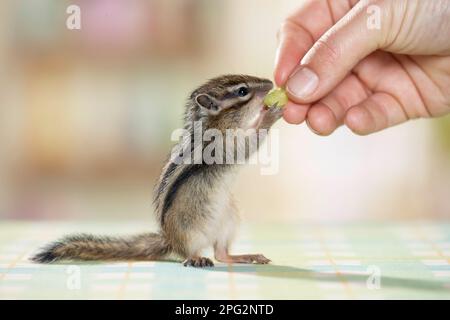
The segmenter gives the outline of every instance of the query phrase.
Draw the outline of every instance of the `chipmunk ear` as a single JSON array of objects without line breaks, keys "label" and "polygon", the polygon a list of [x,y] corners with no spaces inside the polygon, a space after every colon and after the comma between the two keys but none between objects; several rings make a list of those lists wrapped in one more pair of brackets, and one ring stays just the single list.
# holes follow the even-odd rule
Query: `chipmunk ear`
[{"label": "chipmunk ear", "polygon": [[213,97],[208,94],[204,93],[203,93],[196,95],[194,99],[198,106],[207,110],[207,112],[214,115],[218,114],[221,110],[222,109],[220,103]]}]

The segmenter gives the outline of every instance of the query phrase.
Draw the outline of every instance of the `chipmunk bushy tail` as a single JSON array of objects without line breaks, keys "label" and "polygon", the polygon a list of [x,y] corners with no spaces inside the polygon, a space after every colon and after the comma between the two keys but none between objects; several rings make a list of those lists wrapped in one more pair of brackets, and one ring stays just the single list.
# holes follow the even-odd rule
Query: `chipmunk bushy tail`
[{"label": "chipmunk bushy tail", "polygon": [[51,243],[30,259],[33,261],[43,263],[49,263],[64,260],[79,260],[94,261],[107,260],[111,261],[128,260],[157,260],[162,258],[170,253],[170,247],[161,234],[155,233],[147,233],[128,237],[112,237],[96,236],[88,234],[69,235],[55,242]]}]

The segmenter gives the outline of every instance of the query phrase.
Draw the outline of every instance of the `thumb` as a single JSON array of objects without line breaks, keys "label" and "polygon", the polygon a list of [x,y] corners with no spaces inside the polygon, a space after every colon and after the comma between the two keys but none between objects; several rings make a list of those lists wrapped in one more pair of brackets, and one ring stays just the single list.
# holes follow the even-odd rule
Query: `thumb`
[{"label": "thumb", "polygon": [[324,34],[322,35],[304,57],[298,67],[292,73],[286,84],[286,88],[290,100],[295,102],[304,104],[313,102],[319,100],[331,91],[337,84],[341,82],[344,78],[359,61],[374,51],[378,49],[382,39],[382,34],[381,25],[373,24],[369,24],[375,20],[367,21],[378,17],[372,15],[379,13],[381,19],[382,10],[379,6],[369,5],[365,4],[359,3],[354,7],[340,20]]}]

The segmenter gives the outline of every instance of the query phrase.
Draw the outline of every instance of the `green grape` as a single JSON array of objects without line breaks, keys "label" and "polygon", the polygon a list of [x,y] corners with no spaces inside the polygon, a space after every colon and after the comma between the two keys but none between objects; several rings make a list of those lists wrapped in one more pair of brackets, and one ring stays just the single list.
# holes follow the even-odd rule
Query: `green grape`
[{"label": "green grape", "polygon": [[280,107],[282,107],[287,103],[288,99],[286,92],[283,88],[275,88],[268,92],[263,101],[266,106],[271,107],[275,106]]}]

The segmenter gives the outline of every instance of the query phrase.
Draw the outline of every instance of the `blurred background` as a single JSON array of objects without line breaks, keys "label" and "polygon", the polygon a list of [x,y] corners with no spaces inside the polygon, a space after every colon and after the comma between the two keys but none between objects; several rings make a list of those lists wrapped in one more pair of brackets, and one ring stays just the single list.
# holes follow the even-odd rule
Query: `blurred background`
[{"label": "blurred background", "polygon": [[[152,191],[163,163],[173,143],[170,139],[171,131],[180,127],[184,102],[190,91],[206,79],[225,73],[244,73],[271,78],[276,46],[276,32],[283,18],[299,4],[300,0],[216,0],[71,0],[1,0],[0,5],[0,219],[65,219],[89,221],[127,219],[147,221],[152,218]],[[419,120],[366,137],[357,137],[343,127],[329,137],[317,137],[303,125],[293,127],[280,120],[276,125],[280,132],[279,173],[264,177],[256,165],[244,166],[235,189],[244,220],[338,220],[444,219],[450,217],[450,120],[449,116],[436,120]],[[66,27],[67,7],[72,4],[81,6],[81,30],[70,30]]]}]

